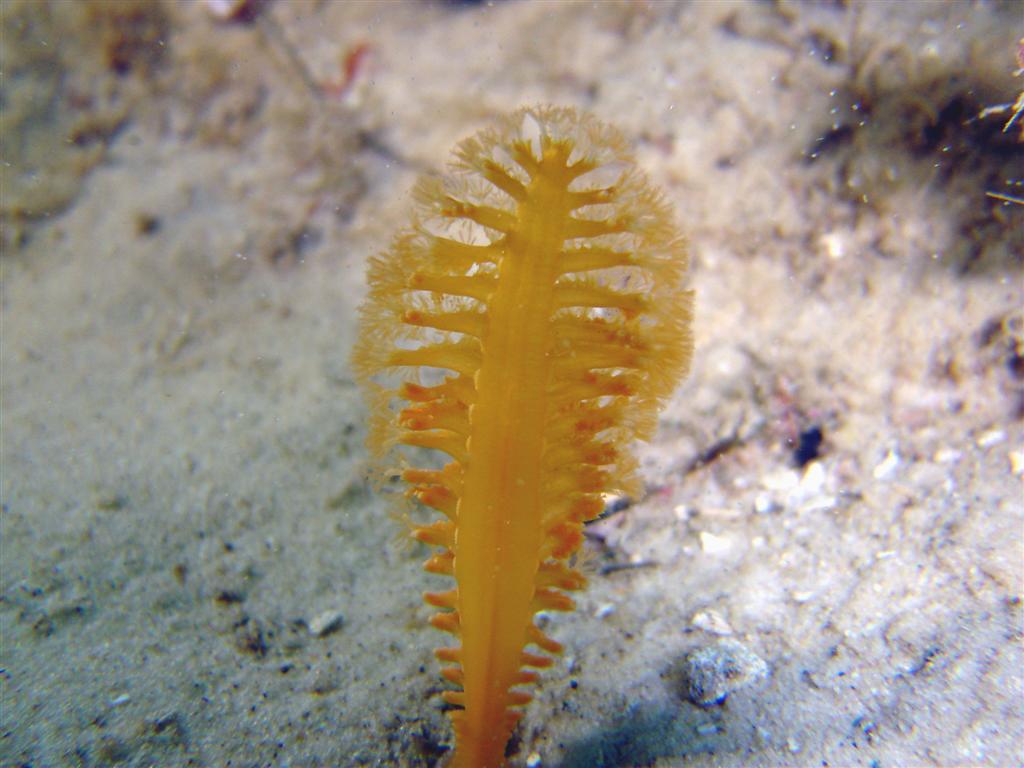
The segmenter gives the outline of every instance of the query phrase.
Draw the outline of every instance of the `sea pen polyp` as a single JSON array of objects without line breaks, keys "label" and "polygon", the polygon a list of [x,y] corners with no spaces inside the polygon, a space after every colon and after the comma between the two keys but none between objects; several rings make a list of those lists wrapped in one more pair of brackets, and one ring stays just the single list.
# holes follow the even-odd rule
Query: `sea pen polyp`
[{"label": "sea pen polyp", "polygon": [[[419,182],[411,225],[397,236],[390,250],[372,259],[353,363],[372,408],[369,446],[399,469],[409,497],[441,513],[439,520],[414,527],[414,537],[439,549],[425,564],[426,570],[454,578],[454,588],[424,595],[439,610],[430,623],[454,636],[457,644],[439,649],[456,742],[450,765],[466,768],[497,768],[538,674],[562,647],[533,624],[536,611],[573,609],[568,593],[585,585],[570,560],[582,542],[582,525],[602,512],[602,493],[638,493],[631,442],[651,436],[659,407],[689,365],[692,295],[682,285],[688,257],[667,205],[638,168],[621,134],[594,118],[565,108],[524,108],[457,146],[448,175]],[[445,457],[442,466],[424,466],[424,453],[405,449],[432,449]]]}]

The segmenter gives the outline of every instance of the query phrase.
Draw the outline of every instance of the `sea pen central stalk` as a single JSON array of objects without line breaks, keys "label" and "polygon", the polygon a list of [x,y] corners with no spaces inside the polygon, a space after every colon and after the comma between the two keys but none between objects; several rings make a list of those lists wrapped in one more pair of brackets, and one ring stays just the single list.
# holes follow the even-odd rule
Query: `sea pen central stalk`
[{"label": "sea pen central stalk", "polygon": [[[549,366],[547,356],[553,291],[568,214],[566,150],[559,144],[546,144],[540,166],[531,181],[526,201],[517,208],[518,227],[508,238],[499,267],[498,287],[488,303],[488,332],[483,341],[483,357],[475,385],[480,398],[471,410],[471,460],[466,470],[454,550],[454,572],[459,585],[458,612],[460,617],[465,700],[456,753],[459,764],[479,768],[499,765],[515,719],[508,715],[508,691],[521,667],[520,656],[533,613],[531,606],[542,541],[541,468],[547,414],[545,408]],[[475,745],[480,754],[466,754],[467,745]]]}]

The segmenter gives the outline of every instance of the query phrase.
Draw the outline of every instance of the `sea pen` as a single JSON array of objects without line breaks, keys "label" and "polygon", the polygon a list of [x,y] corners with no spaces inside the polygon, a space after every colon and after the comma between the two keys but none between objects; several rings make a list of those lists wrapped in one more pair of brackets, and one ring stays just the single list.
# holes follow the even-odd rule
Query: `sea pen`
[{"label": "sea pen", "polygon": [[[424,565],[428,572],[455,577],[454,589],[425,594],[426,602],[440,609],[430,623],[456,637],[456,644],[436,651],[453,689],[445,692],[457,742],[450,764],[462,768],[497,768],[538,673],[562,647],[533,624],[536,611],[573,609],[568,592],[584,587],[584,578],[572,565],[585,522],[601,514],[604,493],[637,494],[639,482],[629,444],[653,433],[658,409],[689,365],[692,294],[682,287],[688,256],[667,204],[638,168],[625,140],[614,128],[567,108],[523,108],[457,146],[448,175],[419,182],[411,225],[397,236],[389,251],[372,259],[353,362],[371,407],[370,450],[387,458],[407,485],[407,496],[443,514],[439,520],[413,527],[415,539],[440,548]],[[431,449],[447,458],[438,463],[411,449]]]}]

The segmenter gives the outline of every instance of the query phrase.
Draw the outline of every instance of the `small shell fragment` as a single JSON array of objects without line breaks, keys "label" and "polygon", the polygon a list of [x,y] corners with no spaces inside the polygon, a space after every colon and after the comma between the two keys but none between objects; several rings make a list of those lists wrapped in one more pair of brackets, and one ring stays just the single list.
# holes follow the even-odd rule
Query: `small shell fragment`
[{"label": "small shell fragment", "polygon": [[721,636],[729,636],[733,634],[733,629],[722,615],[716,611],[712,610],[698,611],[691,619],[691,625],[698,629],[702,630],[709,633]]}]

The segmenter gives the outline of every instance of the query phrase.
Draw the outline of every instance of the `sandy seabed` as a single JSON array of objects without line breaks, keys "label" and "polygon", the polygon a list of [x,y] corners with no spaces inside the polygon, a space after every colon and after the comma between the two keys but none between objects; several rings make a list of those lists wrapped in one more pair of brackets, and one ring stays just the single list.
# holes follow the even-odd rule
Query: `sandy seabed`
[{"label": "sandy seabed", "polygon": [[[451,742],[422,591],[439,585],[366,482],[365,413],[347,363],[366,261],[403,221],[414,178],[442,168],[451,144],[523,103],[572,104],[621,127],[653,181],[664,188],[691,243],[697,346],[693,369],[664,412],[656,440],[640,449],[647,492],[588,529],[592,581],[573,614],[552,616],[547,630],[567,647],[531,702],[509,750],[511,767],[742,766],[1007,766],[1024,764],[1024,486],[1024,205],[985,194],[1024,198],[1024,127],[1008,123],[1024,77],[1013,77],[1024,20],[1020,3],[294,2],[262,3],[229,20],[202,2],[8,2],[3,4],[0,369],[0,766],[435,766]],[[718,704],[694,702],[693,661],[719,652],[735,661]]]}]

